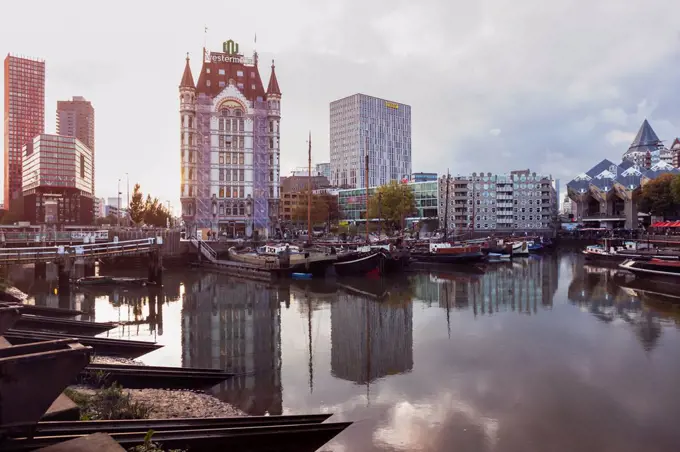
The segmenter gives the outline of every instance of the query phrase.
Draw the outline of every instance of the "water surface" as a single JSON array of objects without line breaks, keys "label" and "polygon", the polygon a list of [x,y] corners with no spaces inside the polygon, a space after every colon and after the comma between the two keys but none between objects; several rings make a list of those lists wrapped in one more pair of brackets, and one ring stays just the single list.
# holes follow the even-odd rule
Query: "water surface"
[{"label": "water surface", "polygon": [[197,271],[165,274],[163,290],[149,289],[77,292],[64,299],[54,293],[56,274],[35,279],[32,268],[14,268],[9,276],[22,289],[36,296],[36,303],[85,309],[89,318],[127,322],[108,336],[157,341],[166,346],[142,358],[148,364],[223,368],[236,372],[239,376],[213,389],[217,396],[251,414],[333,412],[333,420],[351,420],[356,422],[325,449],[347,451],[606,451],[680,451],[680,331],[680,310],[663,297],[641,290],[611,269],[586,266],[578,255],[563,254],[528,258],[490,268],[485,274],[418,273],[392,281],[349,280],[338,283],[310,281],[267,284]]}]

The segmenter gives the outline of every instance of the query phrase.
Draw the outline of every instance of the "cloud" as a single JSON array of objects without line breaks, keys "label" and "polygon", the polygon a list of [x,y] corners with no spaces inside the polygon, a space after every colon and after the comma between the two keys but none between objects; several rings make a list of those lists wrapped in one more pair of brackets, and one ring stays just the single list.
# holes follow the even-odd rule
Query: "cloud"
[{"label": "cloud", "polygon": [[493,136],[497,136],[501,134],[501,130],[502,129],[496,128],[489,130],[489,134]]},{"label": "cloud", "polygon": [[617,145],[628,144],[632,143],[635,137],[635,132],[629,132],[615,129],[610,131],[606,134],[606,138],[609,143],[613,145]]},{"label": "cloud", "polygon": [[[187,15],[180,1],[119,2],[114,9],[86,2],[44,3],[37,18],[28,3],[14,2],[4,10],[13,17],[32,16],[30,33],[20,21],[8,22],[0,31],[0,52],[36,55],[47,60],[47,131],[54,131],[56,101],[81,94],[93,101],[97,116],[97,192],[102,196],[115,194],[117,179],[126,173],[145,190],[176,203],[179,193],[178,85],[188,50],[196,78],[204,39],[212,50],[227,38],[234,38],[250,53],[256,31],[261,73],[266,84],[270,60],[275,57],[282,94],[282,169],[306,165],[306,133],[311,129],[314,136],[313,160],[328,161],[329,102],[359,91],[412,105],[413,171],[436,171],[447,166],[461,173],[480,171],[503,172],[518,168],[543,168],[575,175],[603,158],[617,159],[629,144],[613,131],[634,132],[646,116],[663,140],[672,140],[680,126],[679,95],[676,88],[680,72],[680,49],[676,20],[680,12],[680,3],[673,1],[566,0],[509,2],[505,0],[478,2],[427,0],[418,3],[396,0],[325,2],[294,0],[283,2],[256,0],[247,9],[198,0],[191,4],[195,11],[210,11],[210,15]],[[502,123],[503,139],[494,143],[495,159],[488,159],[490,132]],[[653,27],[654,33],[631,33],[631,23]],[[567,156],[558,169],[546,149]],[[135,16],[126,15],[128,5],[135,10]],[[78,11],[79,21],[73,22],[72,11]]]}]

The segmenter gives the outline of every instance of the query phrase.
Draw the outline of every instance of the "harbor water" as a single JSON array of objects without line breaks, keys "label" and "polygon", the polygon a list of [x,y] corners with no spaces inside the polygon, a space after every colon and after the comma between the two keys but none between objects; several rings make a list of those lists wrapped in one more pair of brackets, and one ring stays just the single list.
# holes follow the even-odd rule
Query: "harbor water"
[{"label": "harbor water", "polygon": [[484,274],[450,271],[410,273],[394,280],[367,279],[313,280],[264,283],[200,271],[165,272],[163,288],[76,288],[66,299],[57,293],[56,270],[48,267],[47,274],[37,275],[31,266],[12,268],[6,276],[12,283],[32,297],[32,303],[81,309],[89,320],[122,322],[119,327],[102,336],[156,341],[165,346],[141,358],[144,364],[223,368],[238,375],[212,390],[217,397],[252,415],[332,412],[336,421],[351,420],[355,423],[324,448],[330,451],[505,451],[513,452],[634,451],[678,452],[680,441],[680,300],[646,289],[614,268],[586,265],[579,254],[557,253],[490,265]]}]

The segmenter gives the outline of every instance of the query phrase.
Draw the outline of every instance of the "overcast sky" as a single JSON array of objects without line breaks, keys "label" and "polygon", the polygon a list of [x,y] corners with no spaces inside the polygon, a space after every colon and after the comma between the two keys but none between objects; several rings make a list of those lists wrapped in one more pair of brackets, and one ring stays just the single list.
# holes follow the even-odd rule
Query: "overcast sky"
[{"label": "overcast sky", "polygon": [[101,197],[115,196],[117,182],[128,171],[131,185],[139,180],[143,189],[177,206],[179,195],[178,88],[187,51],[191,53],[193,74],[197,78],[204,38],[211,50],[220,51],[222,40],[235,39],[246,54],[252,52],[256,32],[262,79],[267,84],[271,59],[275,58],[282,99],[282,175],[306,163],[306,135],[311,128],[314,162],[328,161],[329,101],[360,92],[412,105],[413,170],[461,173],[476,171],[503,172],[527,167],[562,179],[562,185],[603,158],[620,159],[645,116],[667,144],[680,133],[680,24],[680,3],[676,0],[422,0],[417,2],[400,0],[174,1],[41,1],[3,3],[0,31],[0,54],[12,53],[46,59],[46,132],[54,133],[56,102],[79,94],[92,101],[96,112],[96,192]]}]

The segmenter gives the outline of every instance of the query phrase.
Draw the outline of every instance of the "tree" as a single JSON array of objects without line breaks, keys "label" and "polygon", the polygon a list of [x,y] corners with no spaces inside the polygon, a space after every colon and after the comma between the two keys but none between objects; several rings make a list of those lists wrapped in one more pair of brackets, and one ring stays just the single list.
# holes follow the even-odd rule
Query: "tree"
[{"label": "tree", "polygon": [[673,176],[673,178],[671,184],[671,190],[674,202],[677,204],[680,204],[680,174]]},{"label": "tree", "polygon": [[[330,206],[326,198],[321,195],[312,194],[311,213],[311,217],[312,225],[322,223],[326,223],[328,220],[330,209],[329,211]],[[300,196],[299,204],[298,205],[293,212],[292,216],[293,220],[299,224],[306,224],[308,220],[308,198],[306,194]],[[337,208],[337,201],[336,203],[336,210]]]},{"label": "tree", "polygon": [[134,187],[133,192],[132,198],[130,202],[129,209],[129,214],[131,219],[133,223],[137,225],[141,223],[144,219],[145,213],[145,206],[143,200],[143,196],[141,192],[140,184],[136,183]]},{"label": "tree", "polygon": [[406,216],[412,215],[416,208],[415,197],[412,188],[406,184],[401,184],[393,181],[388,184],[378,187],[377,192],[370,197],[368,209],[368,218],[381,218],[387,230],[392,231],[397,229],[401,229]]},{"label": "tree", "polygon": [[660,216],[664,217],[673,215],[676,209],[673,193],[671,187],[674,177],[672,174],[663,174],[658,177],[646,183],[642,188],[640,203],[641,210],[646,211],[656,216]]}]

